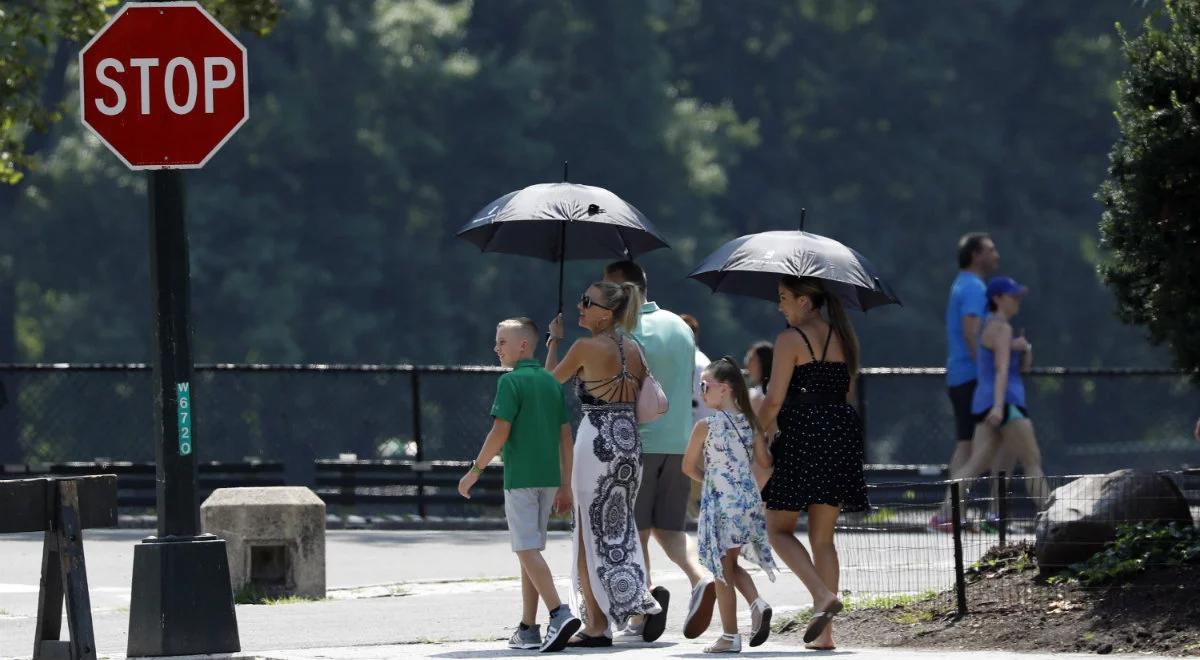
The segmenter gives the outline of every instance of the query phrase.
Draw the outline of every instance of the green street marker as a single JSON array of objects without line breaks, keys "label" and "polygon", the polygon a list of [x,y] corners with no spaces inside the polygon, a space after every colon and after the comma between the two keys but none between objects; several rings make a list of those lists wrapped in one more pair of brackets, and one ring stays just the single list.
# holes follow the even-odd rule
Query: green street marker
[{"label": "green street marker", "polygon": [[189,382],[177,383],[178,408],[179,450],[180,457],[190,455],[192,451],[192,416],[190,408],[190,393]]}]

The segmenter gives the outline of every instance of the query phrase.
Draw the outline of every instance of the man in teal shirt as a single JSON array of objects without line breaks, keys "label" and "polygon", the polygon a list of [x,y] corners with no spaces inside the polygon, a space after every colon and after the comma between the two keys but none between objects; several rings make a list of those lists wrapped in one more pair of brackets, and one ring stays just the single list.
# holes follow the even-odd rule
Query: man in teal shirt
[{"label": "man in teal shirt", "polygon": [[[635,507],[635,516],[645,555],[648,581],[650,576],[648,542],[652,534],[669,558],[683,570],[691,582],[692,592],[684,627],[685,637],[693,638],[703,633],[711,622],[716,586],[699,565],[694,552],[689,549],[686,528],[690,480],[682,471],[682,460],[693,426],[691,410],[696,346],[693,332],[681,317],[648,300],[646,276],[642,268],[632,261],[618,261],[605,267],[604,280],[618,284],[626,282],[636,283],[646,301],[634,337],[642,347],[650,370],[665,392],[669,406],[666,414],[654,421],[639,427],[643,458],[643,473]],[[652,592],[666,610],[669,597],[664,587],[653,587]],[[641,635],[642,622],[631,620],[625,634],[630,636]]]}]

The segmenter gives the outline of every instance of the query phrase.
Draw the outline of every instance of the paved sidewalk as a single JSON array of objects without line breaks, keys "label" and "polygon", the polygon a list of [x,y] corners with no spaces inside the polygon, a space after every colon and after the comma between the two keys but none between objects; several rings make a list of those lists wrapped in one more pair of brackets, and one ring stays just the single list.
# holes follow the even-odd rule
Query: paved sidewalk
[{"label": "paved sidewalk", "polygon": [[[389,531],[335,530],[327,531],[327,600],[275,605],[241,605],[236,608],[244,657],[298,658],[437,657],[516,657],[503,646],[518,618],[520,592],[516,561],[510,550],[506,531]],[[912,591],[949,586],[953,572],[943,545],[950,543],[948,534],[840,535],[846,589],[857,589],[856,584],[888,584]],[[126,649],[133,548],[148,532],[144,530],[90,530],[84,535],[97,647],[104,657],[119,657]],[[29,657],[32,651],[42,536],[30,534],[0,537],[0,657]],[[680,633],[689,591],[687,581],[654,543],[650,544],[653,580],[673,592],[667,631],[661,644],[649,649],[641,645],[618,646],[621,657],[692,657],[717,630],[717,623],[700,641],[683,640]],[[764,598],[774,605],[777,620],[809,605],[808,595],[795,577],[785,572],[773,583],[755,569],[755,580]],[[569,533],[552,531],[545,557],[558,577],[559,595],[566,597],[571,544]],[[776,654],[797,652],[770,643],[753,652]],[[749,626],[747,608],[741,603],[742,626]]]},{"label": "paved sidewalk", "polygon": [[[214,658],[224,660],[337,660],[448,659],[491,659],[588,656],[617,658],[621,660],[639,660],[643,658],[707,658],[720,657],[702,653],[706,642],[697,641],[661,642],[652,645],[619,643],[608,649],[569,649],[562,654],[542,656],[530,651],[509,650],[501,643],[455,643],[366,646],[264,652],[256,654],[216,656],[190,656],[188,660]],[[1023,654],[993,651],[930,651],[887,649],[858,649],[842,648],[832,652],[811,652],[799,646],[777,646],[769,642],[755,649],[744,648],[742,656],[762,658],[834,658],[838,660],[939,660],[945,658],[960,660],[1065,660],[1077,658],[1095,658],[1094,654]],[[1109,658],[1144,659],[1169,656],[1134,655],[1110,655]]]}]

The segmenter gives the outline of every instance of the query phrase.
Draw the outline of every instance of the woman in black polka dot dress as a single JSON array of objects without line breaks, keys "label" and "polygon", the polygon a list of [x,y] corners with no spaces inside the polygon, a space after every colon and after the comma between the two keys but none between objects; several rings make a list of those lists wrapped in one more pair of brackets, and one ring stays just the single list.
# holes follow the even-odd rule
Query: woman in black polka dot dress
[{"label": "woman in black polka dot dress", "polygon": [[[809,649],[834,649],[830,621],[843,607],[838,597],[839,562],[834,540],[834,528],[840,511],[862,511],[868,508],[863,468],[865,452],[861,418],[849,402],[851,385],[858,368],[858,340],[838,297],[827,295],[819,279],[785,276],[779,284],[779,308],[790,325],[776,340],[771,380],[761,414],[765,428],[777,427],[779,434],[771,446],[773,473],[763,490],[769,539],[774,550],[811,592],[816,613],[803,636]],[[811,556],[794,533],[801,512],[807,513]]]}]

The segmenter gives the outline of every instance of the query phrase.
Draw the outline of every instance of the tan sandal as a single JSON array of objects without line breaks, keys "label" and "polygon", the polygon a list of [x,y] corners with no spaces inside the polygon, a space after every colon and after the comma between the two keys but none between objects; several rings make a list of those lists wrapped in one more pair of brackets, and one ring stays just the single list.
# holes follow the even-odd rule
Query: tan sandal
[{"label": "tan sandal", "polygon": [[819,637],[831,623],[834,616],[842,611],[844,607],[843,603],[835,597],[832,603],[829,604],[824,611],[815,612],[813,617],[808,624],[802,640],[806,643],[810,643]]}]

